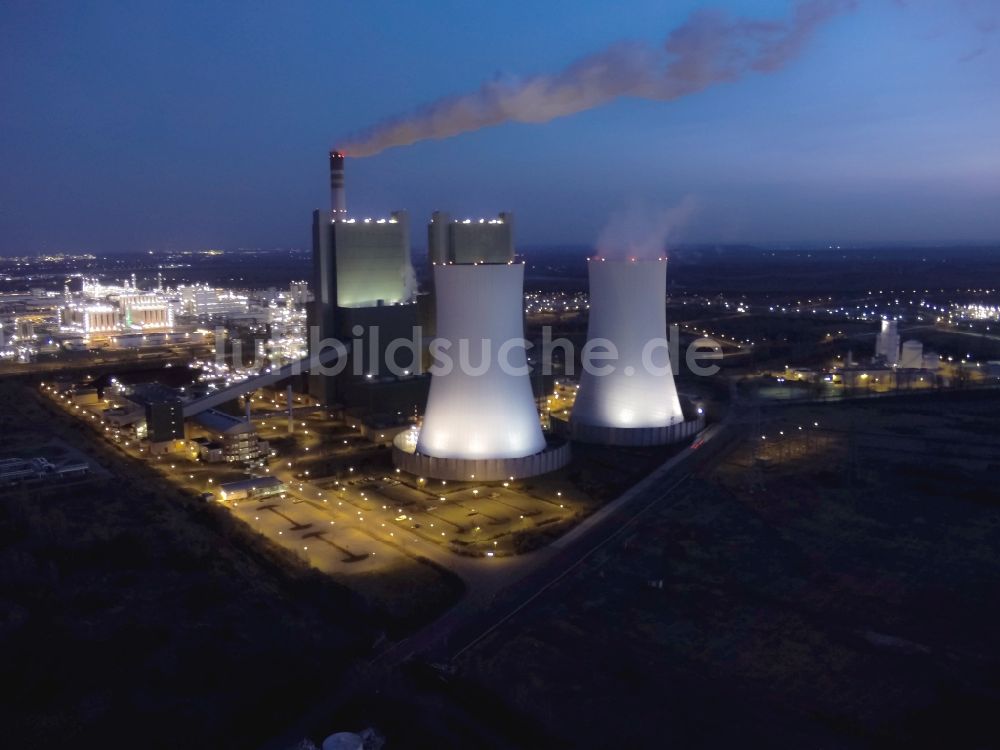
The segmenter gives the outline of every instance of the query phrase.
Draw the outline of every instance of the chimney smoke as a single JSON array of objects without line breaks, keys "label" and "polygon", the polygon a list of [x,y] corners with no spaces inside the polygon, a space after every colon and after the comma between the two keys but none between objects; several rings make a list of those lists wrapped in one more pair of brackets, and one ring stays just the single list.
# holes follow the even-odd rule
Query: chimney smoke
[{"label": "chimney smoke", "polygon": [[752,73],[765,74],[777,71],[799,56],[818,29],[838,15],[853,9],[860,0],[795,0],[788,19],[767,21],[734,17],[718,11],[703,10],[695,12],[685,23],[671,31],[659,48],[639,43],[619,43],[577,60],[560,71],[518,79],[500,79],[483,83],[478,90],[433,101],[414,111],[379,122],[351,138],[345,145],[354,157],[368,157],[388,148],[407,145],[430,139],[441,139],[507,122],[542,123],[607,104],[621,96],[670,101],[722,84],[734,82]]}]

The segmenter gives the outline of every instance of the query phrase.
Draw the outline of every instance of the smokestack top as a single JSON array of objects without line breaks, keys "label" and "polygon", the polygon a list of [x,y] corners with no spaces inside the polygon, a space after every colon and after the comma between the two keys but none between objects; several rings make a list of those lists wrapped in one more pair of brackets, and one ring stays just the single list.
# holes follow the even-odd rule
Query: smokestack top
[{"label": "smokestack top", "polygon": [[343,218],[346,214],[346,203],[344,185],[344,156],[342,152],[332,149],[329,154],[329,162],[331,197],[331,213],[334,218]]}]

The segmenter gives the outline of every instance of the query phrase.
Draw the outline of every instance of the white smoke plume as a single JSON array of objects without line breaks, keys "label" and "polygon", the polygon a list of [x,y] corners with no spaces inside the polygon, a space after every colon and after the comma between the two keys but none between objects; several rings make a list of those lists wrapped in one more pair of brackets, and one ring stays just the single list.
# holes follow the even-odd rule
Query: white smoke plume
[{"label": "white smoke plume", "polygon": [[698,202],[693,196],[687,195],[675,206],[653,210],[647,206],[637,204],[612,215],[596,241],[597,257],[616,260],[636,259],[641,260],[651,260],[664,256],[667,243],[675,237],[698,209]]},{"label": "white smoke plume", "polygon": [[482,85],[476,92],[436,100],[406,115],[385,120],[347,140],[338,147],[352,158],[370,156],[390,147],[409,145],[426,139],[440,139],[506,122],[541,123],[597,107],[626,96],[668,101],[692,94],[717,84],[735,81],[750,73],[773,73],[800,55],[813,33],[825,22],[857,5],[855,0],[797,0],[787,20],[769,21],[735,18],[718,11],[702,10],[693,14],[686,22],[671,32],[659,49],[635,42],[620,42],[602,51],[577,60],[559,73],[538,75],[524,79],[491,81]]},{"label": "white smoke plume", "polygon": [[400,271],[402,277],[404,288],[403,301],[412,301],[418,292],[418,281],[413,267],[411,262],[407,260],[402,267]]}]

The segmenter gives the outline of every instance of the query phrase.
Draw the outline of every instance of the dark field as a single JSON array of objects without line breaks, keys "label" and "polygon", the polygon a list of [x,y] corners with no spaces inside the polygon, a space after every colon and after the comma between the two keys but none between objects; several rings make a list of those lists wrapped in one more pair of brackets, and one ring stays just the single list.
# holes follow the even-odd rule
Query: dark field
[{"label": "dark field", "polygon": [[[554,747],[668,747],[727,746],[835,747],[908,746],[995,747],[994,717],[1000,696],[1000,602],[1000,500],[992,481],[1000,462],[1000,445],[993,426],[1000,414],[996,399],[788,411],[763,425],[772,442],[748,441],[721,466],[691,480],[637,524],[624,539],[597,553],[571,575],[460,658],[451,694],[463,693],[465,684],[493,695],[494,712],[517,715],[522,738],[546,736]],[[945,451],[936,441],[977,446],[973,456],[957,447]]]}]

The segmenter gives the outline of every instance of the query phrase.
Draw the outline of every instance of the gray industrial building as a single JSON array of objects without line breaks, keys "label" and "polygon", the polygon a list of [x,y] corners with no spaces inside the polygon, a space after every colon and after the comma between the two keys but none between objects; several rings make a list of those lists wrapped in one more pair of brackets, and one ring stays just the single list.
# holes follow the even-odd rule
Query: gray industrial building
[{"label": "gray industrial building", "polygon": [[339,307],[369,307],[403,304],[409,300],[413,292],[408,216],[404,211],[395,211],[386,219],[328,219],[314,224],[317,234],[315,241],[320,257],[320,263],[328,272],[322,277],[326,293],[325,298]]},{"label": "gray industrial building", "polygon": [[428,245],[429,257],[432,264],[445,263],[506,263],[514,260],[513,229],[513,215],[501,212],[496,218],[455,221],[445,212],[435,211],[428,226]]},{"label": "gray industrial building", "polygon": [[158,383],[144,383],[133,385],[126,396],[127,400],[142,408],[145,414],[147,435],[151,444],[161,444],[184,439],[184,425],[183,404],[177,392],[173,389]]},{"label": "gray industrial building", "polygon": [[[415,299],[416,285],[411,263],[408,218],[405,212],[395,211],[387,218],[361,220],[347,217],[344,193],[344,163],[342,154],[330,152],[331,210],[316,210],[313,215],[313,255],[314,299],[309,309],[310,341],[334,338],[343,342],[349,352],[348,361],[335,376],[326,376],[316,373],[310,376],[310,392],[329,408],[340,406],[350,411],[392,413],[420,408],[425,403],[428,384],[425,377],[393,376],[385,367],[385,349],[394,338],[412,338],[413,329],[419,322]],[[405,355],[400,355],[400,366],[406,367]],[[361,351],[360,361],[353,355]]]},{"label": "gray industrial building", "polygon": [[[501,211],[495,218],[454,221],[447,212],[435,211],[428,225],[428,257],[431,265],[454,263],[464,264],[475,263],[508,263],[513,261],[515,256],[513,237],[513,214]],[[426,342],[437,334],[436,299],[432,272],[430,279],[428,291],[419,297],[419,316]],[[431,365],[429,354],[425,352],[423,364],[425,369]]]},{"label": "gray industrial building", "polygon": [[222,462],[249,464],[264,464],[269,451],[269,443],[260,439],[251,421],[213,409],[209,409],[195,415],[192,420],[209,435],[191,440],[191,447],[196,450],[200,459],[209,463]]}]

